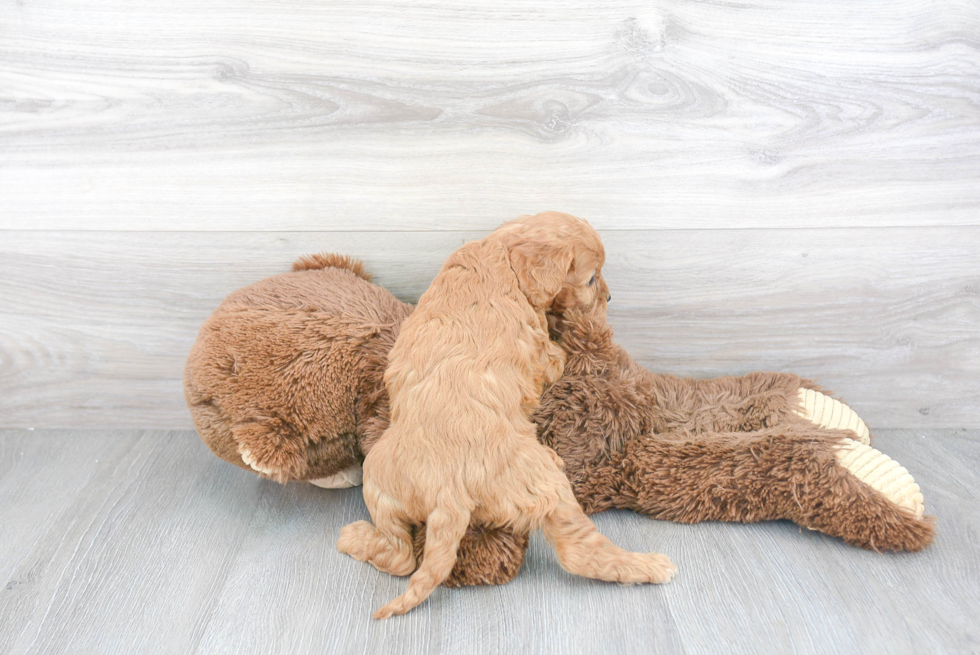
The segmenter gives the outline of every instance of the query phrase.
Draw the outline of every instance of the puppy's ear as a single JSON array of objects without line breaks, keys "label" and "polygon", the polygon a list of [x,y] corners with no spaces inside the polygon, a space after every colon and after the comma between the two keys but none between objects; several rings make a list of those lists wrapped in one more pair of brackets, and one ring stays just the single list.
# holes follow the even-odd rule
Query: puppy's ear
[{"label": "puppy's ear", "polygon": [[513,245],[509,251],[510,264],[517,277],[520,289],[532,306],[538,309],[546,309],[551,305],[564,285],[573,262],[574,254],[571,246],[557,246],[529,240]]}]

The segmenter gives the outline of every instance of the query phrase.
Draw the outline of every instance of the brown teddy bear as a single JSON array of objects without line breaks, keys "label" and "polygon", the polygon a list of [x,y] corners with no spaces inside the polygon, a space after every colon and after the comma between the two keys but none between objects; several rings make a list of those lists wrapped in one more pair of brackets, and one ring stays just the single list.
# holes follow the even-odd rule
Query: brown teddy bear
[{"label": "brown teddy bear", "polygon": [[[919,551],[934,537],[934,518],[924,516],[923,496],[906,470],[871,446],[868,428],[851,409],[802,378],[788,373],[762,373],[702,380],[649,373],[616,345],[602,307],[589,315],[572,311],[554,319],[551,333],[568,355],[563,377],[546,391],[533,415],[541,440],[559,453],[579,502],[589,514],[611,508],[629,508],[656,518],[689,523],[710,520],[747,522],[786,519],[868,549]],[[361,460],[388,424],[388,403],[383,381],[386,358],[402,322],[414,309],[371,281],[360,262],[337,254],[300,258],[292,272],[267,279],[232,293],[202,327],[185,367],[185,395],[199,434],[218,457],[280,483],[302,479],[327,488],[359,485]],[[446,585],[497,584],[513,579],[522,564],[529,536],[493,526],[471,526],[460,548],[456,566]],[[417,555],[424,545],[424,528],[416,531]]]}]

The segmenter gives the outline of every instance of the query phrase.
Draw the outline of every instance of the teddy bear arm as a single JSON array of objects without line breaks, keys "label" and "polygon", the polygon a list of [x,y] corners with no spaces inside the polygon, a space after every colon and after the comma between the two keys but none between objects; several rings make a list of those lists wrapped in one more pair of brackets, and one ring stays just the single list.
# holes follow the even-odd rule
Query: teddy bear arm
[{"label": "teddy bear arm", "polygon": [[300,477],[306,468],[305,447],[303,440],[292,433],[283,422],[277,419],[267,419],[243,423],[233,426],[232,431],[242,461],[257,473],[281,483]]},{"label": "teddy bear arm", "polygon": [[311,441],[306,432],[283,420],[275,418],[265,418],[240,423],[233,426],[231,431],[241,459],[250,469],[264,477],[283,483],[294,480],[308,480],[319,486],[327,488],[343,488],[361,484],[361,465],[362,459],[355,434],[347,432],[319,432],[317,439]]}]

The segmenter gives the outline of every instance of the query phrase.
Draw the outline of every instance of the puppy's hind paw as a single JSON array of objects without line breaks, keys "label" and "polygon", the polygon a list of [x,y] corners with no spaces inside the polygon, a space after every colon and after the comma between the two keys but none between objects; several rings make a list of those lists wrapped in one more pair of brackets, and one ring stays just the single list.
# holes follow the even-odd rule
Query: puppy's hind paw
[{"label": "puppy's hind paw", "polygon": [[360,561],[367,561],[369,556],[367,549],[368,544],[370,544],[375,531],[374,527],[367,521],[361,520],[343,527],[337,542],[336,547],[339,552],[346,554]]}]

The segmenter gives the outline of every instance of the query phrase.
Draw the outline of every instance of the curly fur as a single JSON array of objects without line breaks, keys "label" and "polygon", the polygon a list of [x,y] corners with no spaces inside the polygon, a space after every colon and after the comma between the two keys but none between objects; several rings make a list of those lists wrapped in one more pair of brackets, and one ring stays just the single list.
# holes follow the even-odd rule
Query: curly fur
[{"label": "curly fur", "polygon": [[[482,240],[466,244],[450,256],[404,325],[390,354],[385,380],[391,403],[391,423],[364,460],[364,498],[374,523],[360,521],[343,528],[337,546],[341,551],[394,575],[412,574],[407,591],[376,612],[375,619],[405,613],[426,599],[450,574],[457,561],[457,549],[471,521],[479,525],[509,528],[519,535],[541,527],[566,570],[579,575],[619,582],[667,582],[676,570],[664,555],[624,552],[599,533],[577,503],[555,452],[539,443],[528,414],[538,403],[542,390],[560,377],[565,355],[550,339],[545,314],[561,292],[591,306],[605,302],[595,287],[605,255],[597,233],[583,220],[552,212],[510,222]],[[424,558],[417,568],[411,526],[426,523]]]}]

